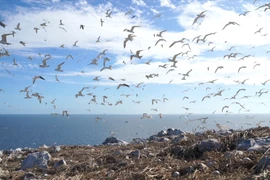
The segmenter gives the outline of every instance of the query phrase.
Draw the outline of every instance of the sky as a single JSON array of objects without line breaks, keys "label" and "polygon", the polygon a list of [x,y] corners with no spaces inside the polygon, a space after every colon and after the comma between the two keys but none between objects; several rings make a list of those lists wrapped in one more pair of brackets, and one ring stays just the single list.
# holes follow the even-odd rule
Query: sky
[{"label": "sky", "polygon": [[[250,113],[254,114],[269,113],[270,100],[268,91],[270,84],[269,60],[270,46],[270,23],[270,9],[263,5],[269,2],[261,0],[232,1],[222,0],[209,1],[173,0],[126,0],[106,1],[84,0],[69,1],[57,0],[14,0],[10,1],[0,0],[1,8],[0,20],[6,27],[0,26],[0,35],[7,34],[7,44],[0,42],[0,114],[47,114],[56,113],[61,114],[65,109],[71,114],[189,114],[239,114]],[[56,71],[57,66],[62,63],[60,71]],[[36,79],[33,84],[33,77],[42,77]],[[133,25],[134,29],[130,32]]]}]

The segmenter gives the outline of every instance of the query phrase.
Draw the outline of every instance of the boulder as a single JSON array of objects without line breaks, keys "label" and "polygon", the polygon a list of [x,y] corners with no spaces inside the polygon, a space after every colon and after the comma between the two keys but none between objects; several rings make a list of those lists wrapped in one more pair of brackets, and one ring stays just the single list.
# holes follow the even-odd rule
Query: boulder
[{"label": "boulder", "polygon": [[63,159],[54,164],[54,167],[58,167],[63,165],[66,166],[67,165],[65,160]]},{"label": "boulder", "polygon": [[132,151],[130,154],[131,156],[136,158],[140,158],[140,151],[139,150],[134,150],[136,151]]},{"label": "boulder", "polygon": [[167,131],[163,130],[161,130],[161,131],[157,133],[158,138],[159,137],[166,136],[167,135]]},{"label": "boulder", "polygon": [[36,167],[45,169],[46,167],[47,169],[47,164],[50,159],[51,159],[51,155],[46,151],[41,151],[43,152],[38,152],[29,154],[23,161],[21,164],[21,169],[24,170],[30,168]]},{"label": "boulder", "polygon": [[249,148],[254,146],[256,143],[256,142],[253,138],[249,138],[249,139],[244,140],[237,145],[237,149],[241,150],[245,150],[249,149]]},{"label": "boulder", "polygon": [[137,138],[133,138],[133,140],[129,143],[132,144],[143,144],[149,142],[145,139]]},{"label": "boulder", "polygon": [[219,150],[221,147],[221,143],[216,139],[206,139],[208,140],[203,140],[199,143],[198,143],[197,147],[198,145],[198,150],[201,152],[210,151]]},{"label": "boulder", "polygon": [[31,180],[36,179],[36,175],[34,173],[30,172],[26,172],[24,176],[24,180]]},{"label": "boulder", "polygon": [[270,163],[270,157],[268,156],[263,156],[257,164],[254,169],[255,173],[255,174],[259,174],[260,173],[267,168],[268,165],[269,167]]},{"label": "boulder", "polygon": [[106,138],[106,140],[101,144],[106,145],[127,145],[128,143],[115,137],[110,137]]},{"label": "boulder", "polygon": [[180,129],[169,128],[168,130],[167,128],[167,135],[171,136],[174,135],[180,135],[185,134],[185,132],[180,130]]}]

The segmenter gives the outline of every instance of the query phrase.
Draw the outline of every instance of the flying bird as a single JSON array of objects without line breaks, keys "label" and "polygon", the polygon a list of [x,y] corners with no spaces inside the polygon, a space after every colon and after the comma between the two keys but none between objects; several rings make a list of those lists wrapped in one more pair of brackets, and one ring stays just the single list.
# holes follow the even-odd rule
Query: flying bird
[{"label": "flying bird", "polygon": [[240,26],[238,23],[234,22],[229,22],[223,27],[222,31],[223,30],[229,25],[236,25]]},{"label": "flying bird", "polygon": [[117,86],[117,90],[118,89],[123,86],[127,87],[131,87],[129,85],[125,84],[120,84]]},{"label": "flying bird", "polygon": [[203,18],[207,17],[203,14],[207,11],[206,10],[204,11],[197,15],[197,16],[194,20],[192,26],[197,22],[199,18]]},{"label": "flying bird", "polygon": [[15,29],[20,31],[21,30],[20,25],[20,23],[18,23]]},{"label": "flying bird", "polygon": [[126,31],[132,33],[134,33],[134,28],[139,27],[141,26],[132,26],[131,29],[124,29],[124,33]]},{"label": "flying bird", "polygon": [[63,70],[61,70],[61,66],[66,62],[61,62],[63,63],[58,64],[56,69],[54,70],[56,71],[63,72]]},{"label": "flying bird", "polygon": [[0,42],[2,44],[10,45],[12,43],[8,43],[7,40],[7,36],[9,35],[13,35],[11,34],[2,34],[1,38],[2,38]]},{"label": "flying bird", "polygon": [[4,29],[6,25],[7,24],[4,24],[1,20],[0,22],[0,27],[1,25]]},{"label": "flying bird", "polygon": [[33,85],[37,79],[41,79],[44,80],[46,79],[41,76],[34,76],[33,79]]},{"label": "flying bird", "polygon": [[100,18],[101,27],[103,27],[103,26],[104,20],[103,22],[102,18]]}]

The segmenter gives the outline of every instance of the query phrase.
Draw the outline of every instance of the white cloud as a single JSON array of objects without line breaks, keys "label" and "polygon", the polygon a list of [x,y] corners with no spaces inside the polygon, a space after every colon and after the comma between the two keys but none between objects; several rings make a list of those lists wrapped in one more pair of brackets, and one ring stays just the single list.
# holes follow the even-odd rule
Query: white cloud
[{"label": "white cloud", "polygon": [[132,0],[132,4],[134,4],[140,6],[146,6],[146,3],[142,0]]},{"label": "white cloud", "polygon": [[160,5],[163,7],[168,7],[174,9],[177,7],[169,0],[160,0]]}]

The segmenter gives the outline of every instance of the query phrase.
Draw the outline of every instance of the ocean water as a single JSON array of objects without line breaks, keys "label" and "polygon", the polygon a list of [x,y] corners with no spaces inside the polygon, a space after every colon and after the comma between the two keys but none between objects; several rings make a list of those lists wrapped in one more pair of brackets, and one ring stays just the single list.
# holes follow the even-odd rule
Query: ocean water
[{"label": "ocean water", "polygon": [[[44,145],[50,146],[55,145],[100,145],[107,137],[112,136],[110,132],[114,132],[114,136],[122,140],[129,142],[134,138],[147,138],[161,130],[165,130],[169,128],[178,128],[185,131],[203,131],[203,127],[209,129],[218,129],[216,123],[228,128],[237,129],[245,129],[258,126],[256,124],[261,121],[261,126],[269,126],[269,114],[262,114],[252,117],[253,115],[244,114],[236,115],[196,114],[187,116],[175,115],[164,115],[161,120],[158,115],[152,115],[154,119],[141,119],[141,115],[105,115],[70,115],[70,118],[61,116],[41,115],[0,115],[0,149],[4,150],[27,147],[31,147],[35,148]],[[207,117],[206,123],[202,123],[198,118],[202,118]],[[94,119],[98,116],[103,119],[96,122]]]}]

